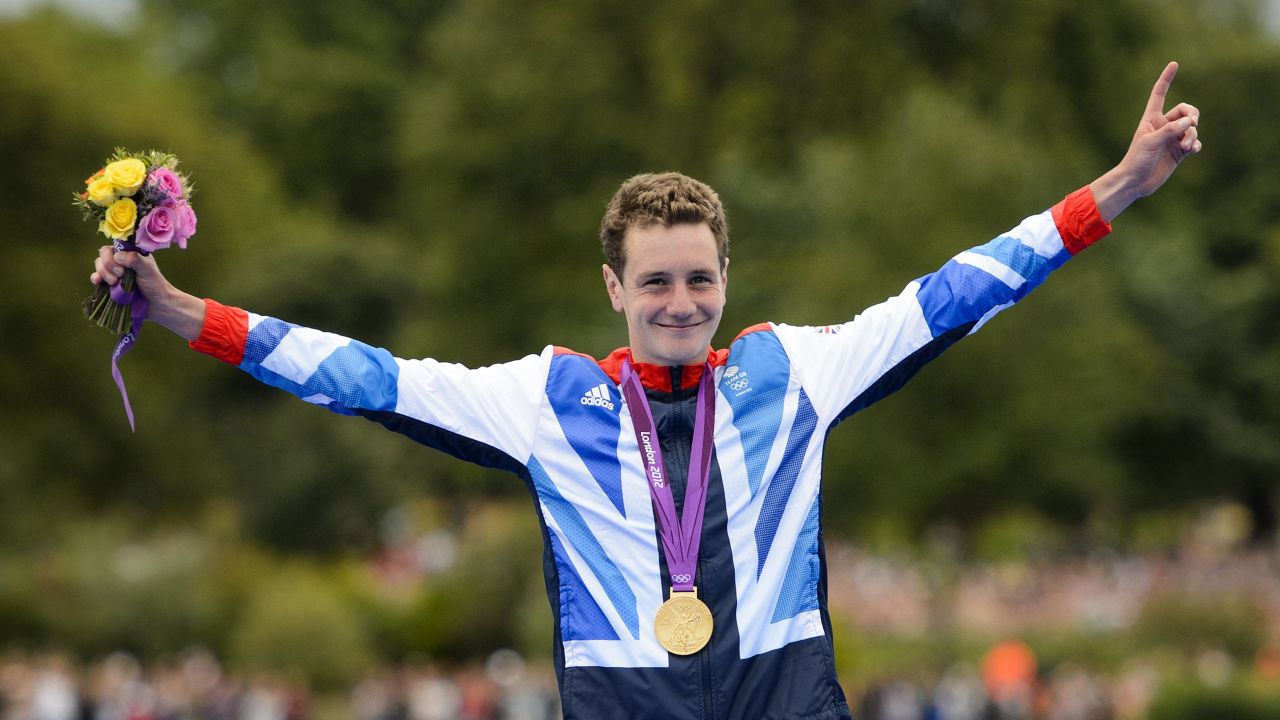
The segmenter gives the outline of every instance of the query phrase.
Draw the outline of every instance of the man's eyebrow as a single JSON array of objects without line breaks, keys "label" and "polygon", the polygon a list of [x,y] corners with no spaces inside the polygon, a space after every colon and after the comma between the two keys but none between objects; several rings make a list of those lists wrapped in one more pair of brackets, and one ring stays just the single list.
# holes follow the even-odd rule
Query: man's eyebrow
[{"label": "man's eyebrow", "polygon": [[636,278],[639,279],[646,279],[670,277],[672,273],[670,271],[662,270],[653,270],[653,271],[637,273]]},{"label": "man's eyebrow", "polygon": [[[670,278],[680,273],[674,273],[669,270],[654,270],[646,272],[639,272],[634,276],[638,280]],[[702,275],[709,275],[713,276],[718,274],[718,270],[713,267],[707,267],[705,268],[695,268],[687,271],[683,274],[687,276]]]}]

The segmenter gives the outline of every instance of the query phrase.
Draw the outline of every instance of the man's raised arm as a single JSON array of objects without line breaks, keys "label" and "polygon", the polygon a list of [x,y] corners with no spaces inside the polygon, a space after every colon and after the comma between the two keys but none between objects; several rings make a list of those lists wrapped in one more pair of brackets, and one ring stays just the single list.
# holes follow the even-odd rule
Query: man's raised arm
[{"label": "man's raised arm", "polygon": [[820,416],[841,419],[896,391],[919,369],[957,341],[979,329],[994,316],[1021,300],[1068,260],[1111,231],[1110,222],[1135,200],[1156,191],[1184,158],[1201,150],[1197,128],[1200,111],[1185,102],[1166,112],[1163,107],[1178,65],[1170,62],[1154,86],[1126,155],[1113,169],[1045,211],[1032,216],[988,242],[959,253],[937,270],[909,283],[902,293],[866,310],[850,322],[829,329],[774,327],[791,358],[806,358],[795,366],[805,388],[822,388],[822,393],[811,392]]}]

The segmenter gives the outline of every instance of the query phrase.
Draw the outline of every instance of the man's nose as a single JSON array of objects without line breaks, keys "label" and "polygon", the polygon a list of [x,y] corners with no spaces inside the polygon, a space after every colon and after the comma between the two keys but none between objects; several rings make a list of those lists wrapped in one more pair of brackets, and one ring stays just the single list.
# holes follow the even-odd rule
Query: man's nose
[{"label": "man's nose", "polygon": [[696,310],[696,305],[693,301],[693,298],[687,285],[683,283],[675,283],[669,296],[667,301],[666,310],[669,315],[680,317],[686,317],[693,314]]}]

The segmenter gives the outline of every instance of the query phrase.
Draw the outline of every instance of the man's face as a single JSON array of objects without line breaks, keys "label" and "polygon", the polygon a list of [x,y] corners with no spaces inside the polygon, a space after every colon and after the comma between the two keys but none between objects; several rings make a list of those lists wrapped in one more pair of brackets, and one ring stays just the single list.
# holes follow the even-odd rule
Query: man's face
[{"label": "man's face", "polygon": [[727,259],[724,268],[720,266],[714,237],[708,225],[684,223],[666,227],[656,224],[643,228],[629,228],[624,238],[625,265],[623,277],[619,278],[607,264],[603,268],[606,287],[614,309],[626,315],[632,355],[637,362],[671,366],[701,363],[705,359],[708,346],[719,324],[725,303],[727,280]]}]

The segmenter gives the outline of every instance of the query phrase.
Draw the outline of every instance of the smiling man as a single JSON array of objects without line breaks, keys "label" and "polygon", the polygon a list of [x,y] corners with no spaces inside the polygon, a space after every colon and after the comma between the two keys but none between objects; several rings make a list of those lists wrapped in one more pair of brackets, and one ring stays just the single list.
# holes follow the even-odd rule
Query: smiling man
[{"label": "smiling man", "polygon": [[340,414],[362,416],[462,459],[511,471],[528,484],[543,531],[546,587],[555,622],[554,660],[566,718],[757,718],[788,719],[850,718],[850,710],[835,675],[820,517],[820,473],[827,432],[834,424],[899,388],[925,363],[1033,290],[1056,268],[1110,231],[1110,221],[1136,199],[1158,189],[1184,157],[1200,150],[1197,109],[1187,104],[1162,109],[1177,66],[1171,63],[1157,81],[1128,152],[1113,170],[991,241],[960,253],[895,296],[840,325],[815,328],[766,323],[743,330],[724,350],[710,347],[726,301],[728,258],[727,221],[718,196],[706,185],[676,172],[627,179],[609,203],[601,228],[604,283],[613,307],[626,318],[629,344],[600,360],[555,346],[513,362],[476,369],[426,359],[406,360],[356,341],[193,297],[169,285],[151,258],[102,249],[91,280],[115,284],[125,266],[138,270],[138,286],[151,302],[152,319],[188,339],[192,347],[239,367],[259,379]]}]

